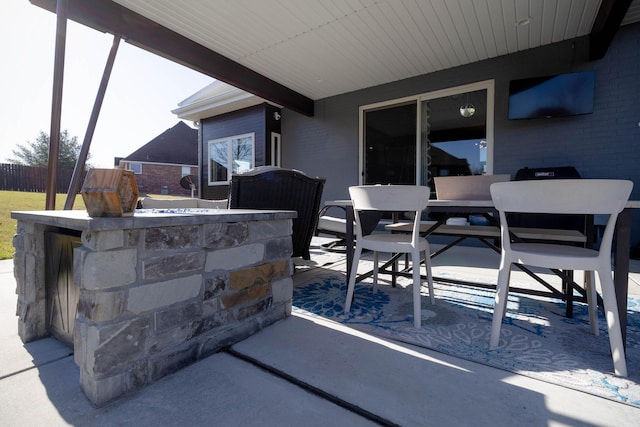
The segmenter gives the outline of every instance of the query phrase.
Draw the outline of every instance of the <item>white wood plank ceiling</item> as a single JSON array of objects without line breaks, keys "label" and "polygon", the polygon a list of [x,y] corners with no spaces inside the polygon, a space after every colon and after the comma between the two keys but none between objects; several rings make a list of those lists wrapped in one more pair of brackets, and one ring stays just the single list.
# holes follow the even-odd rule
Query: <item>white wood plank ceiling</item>
[{"label": "white wood plank ceiling", "polygon": [[[601,0],[151,0],[114,0],[120,4],[184,36],[312,99],[318,99],[458,66],[589,34],[600,6]],[[622,24],[640,21],[640,0],[634,0]]]}]

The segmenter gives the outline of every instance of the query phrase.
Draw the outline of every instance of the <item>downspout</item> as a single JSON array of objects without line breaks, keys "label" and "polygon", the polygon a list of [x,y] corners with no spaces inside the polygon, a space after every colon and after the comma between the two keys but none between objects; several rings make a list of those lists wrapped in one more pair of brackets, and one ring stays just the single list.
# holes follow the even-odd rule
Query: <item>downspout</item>
[{"label": "downspout", "polygon": [[93,136],[111,73],[116,56],[120,40],[120,36],[114,35],[112,46],[106,64],[88,125],[84,140],[77,160],[69,187],[64,208],[66,210],[71,210],[74,204],[76,195],[80,191],[81,183],[81,179],[84,173],[84,169]]},{"label": "downspout", "polygon": [[56,13],[57,18],[55,52],[53,84],[52,107],[50,133],[49,137],[50,141],[48,165],[48,177],[46,191],[46,210],[55,210],[55,204],[57,185],[57,177],[61,119],[62,93],[64,74],[64,65],[66,34],[67,20],[68,13],[67,0],[57,0]]}]

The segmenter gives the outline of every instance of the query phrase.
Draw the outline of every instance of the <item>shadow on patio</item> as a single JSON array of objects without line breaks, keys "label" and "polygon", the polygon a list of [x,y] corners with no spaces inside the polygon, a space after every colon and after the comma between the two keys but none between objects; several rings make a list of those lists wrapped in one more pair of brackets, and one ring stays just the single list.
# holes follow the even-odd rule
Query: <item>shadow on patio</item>
[{"label": "shadow on patio", "polygon": [[[21,366],[0,376],[0,424],[11,426],[42,424],[55,425],[117,425],[135,421],[137,425],[318,425],[475,425],[508,426],[515,425],[632,425],[640,414],[639,408],[596,396],[424,348],[360,331],[355,327],[294,309],[292,316],[273,325],[224,351],[197,362],[131,395],[98,409],[92,407],[78,387],[78,369],[71,356],[45,357],[61,349],[53,339],[43,339],[37,350],[23,345],[16,334],[14,281],[9,261],[4,261],[0,276],[0,289],[2,293],[0,362],[5,366],[6,358],[25,361],[30,367]],[[344,263],[331,254],[317,253],[311,257],[313,266],[299,267],[294,277],[295,288],[328,275],[343,281]],[[489,277],[493,274],[476,267],[471,273]],[[397,295],[411,293],[399,288]],[[629,285],[638,289],[637,283],[632,280]]]}]

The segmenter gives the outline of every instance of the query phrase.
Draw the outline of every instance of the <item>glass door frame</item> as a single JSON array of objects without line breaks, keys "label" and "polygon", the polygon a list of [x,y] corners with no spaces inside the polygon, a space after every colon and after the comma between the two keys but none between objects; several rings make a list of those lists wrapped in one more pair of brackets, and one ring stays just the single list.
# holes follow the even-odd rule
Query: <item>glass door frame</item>
[{"label": "glass door frame", "polygon": [[368,111],[414,102],[417,104],[416,113],[416,169],[415,173],[417,186],[421,181],[421,132],[422,102],[438,98],[470,92],[482,90],[486,90],[486,148],[487,152],[486,167],[486,174],[490,175],[493,174],[494,161],[494,123],[495,89],[495,81],[492,79],[415,95],[361,106],[359,108],[359,124],[358,177],[359,185],[363,184],[365,165],[365,143],[364,139],[365,135],[364,129],[365,125],[365,113]]}]

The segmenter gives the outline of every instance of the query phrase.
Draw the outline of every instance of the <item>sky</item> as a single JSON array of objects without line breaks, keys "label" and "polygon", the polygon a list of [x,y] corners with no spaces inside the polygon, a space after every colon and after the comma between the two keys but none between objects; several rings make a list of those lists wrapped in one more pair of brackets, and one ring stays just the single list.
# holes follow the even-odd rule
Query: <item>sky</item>
[{"label": "sky", "polygon": [[[177,108],[179,103],[212,82],[212,78],[121,41],[119,47],[89,152],[91,166],[101,168],[113,168],[115,157],[125,157],[180,121],[170,110]],[[50,128],[56,24],[56,15],[31,4],[28,0],[3,0],[3,12],[0,18],[0,39],[5,41],[2,47],[0,74],[0,164],[14,157],[13,150],[20,144],[25,145],[36,140],[41,131],[49,134]],[[69,20],[67,26],[67,34],[62,102],[61,129],[78,138],[79,144],[83,142],[98,89],[113,40],[113,35],[99,32]]]}]

